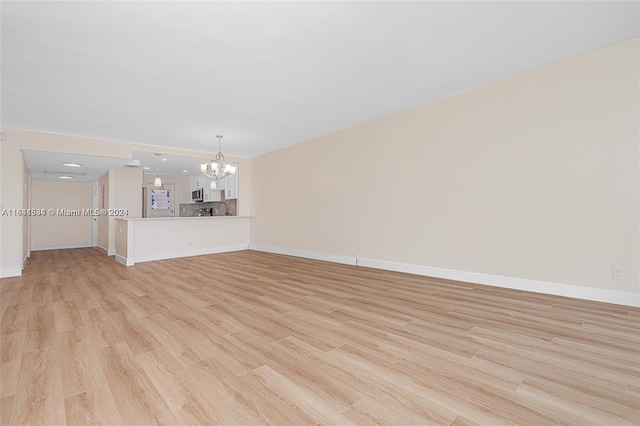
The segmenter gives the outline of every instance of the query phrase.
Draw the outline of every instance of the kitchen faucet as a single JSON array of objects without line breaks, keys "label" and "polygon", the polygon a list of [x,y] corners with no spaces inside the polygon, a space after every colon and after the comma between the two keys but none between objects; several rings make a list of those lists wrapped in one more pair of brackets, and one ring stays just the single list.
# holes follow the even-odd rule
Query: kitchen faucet
[{"label": "kitchen faucet", "polygon": [[215,213],[216,217],[222,204],[223,205],[225,206],[225,214],[223,215],[228,216],[229,214],[229,208],[226,202],[219,202],[216,208],[215,209]]}]

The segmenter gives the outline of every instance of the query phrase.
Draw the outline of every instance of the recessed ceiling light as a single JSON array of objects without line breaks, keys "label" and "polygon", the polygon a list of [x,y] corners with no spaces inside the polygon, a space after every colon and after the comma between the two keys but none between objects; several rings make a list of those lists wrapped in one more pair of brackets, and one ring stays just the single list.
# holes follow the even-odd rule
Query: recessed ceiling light
[{"label": "recessed ceiling light", "polygon": [[71,179],[74,177],[66,175],[61,175],[57,177],[59,178],[57,179]]},{"label": "recessed ceiling light", "polygon": [[163,158],[162,161],[168,161],[168,159],[167,158]]},{"label": "recessed ceiling light", "polygon": [[63,164],[64,166],[73,167],[81,167],[82,165],[82,164],[70,162],[64,162]]},{"label": "recessed ceiling light", "polygon": [[148,170],[151,168],[147,166],[143,168],[145,169],[143,170]]},{"label": "recessed ceiling light", "polygon": [[183,170],[184,173],[188,173],[188,170]]}]

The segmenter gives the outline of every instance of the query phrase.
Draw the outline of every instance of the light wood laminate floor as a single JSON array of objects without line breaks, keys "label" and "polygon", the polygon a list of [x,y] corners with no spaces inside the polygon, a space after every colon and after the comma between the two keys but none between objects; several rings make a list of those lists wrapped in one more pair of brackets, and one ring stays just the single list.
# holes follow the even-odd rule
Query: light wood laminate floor
[{"label": "light wood laminate floor", "polygon": [[21,278],[0,279],[1,301],[1,425],[74,425],[219,424],[234,425],[271,424],[508,425],[640,425],[640,309],[488,287],[249,251],[145,263],[126,268],[95,249],[33,252]]}]

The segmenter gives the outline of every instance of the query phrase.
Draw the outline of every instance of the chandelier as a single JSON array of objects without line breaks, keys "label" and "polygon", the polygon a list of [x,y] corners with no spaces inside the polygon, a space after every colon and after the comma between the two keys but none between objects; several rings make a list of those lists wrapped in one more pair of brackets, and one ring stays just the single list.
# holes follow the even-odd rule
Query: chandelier
[{"label": "chandelier", "polygon": [[225,158],[221,151],[220,147],[221,143],[222,135],[216,135],[216,138],[218,138],[218,152],[215,157],[215,160],[211,160],[211,162],[201,164],[201,173],[217,181],[226,178],[235,174],[236,172],[236,167],[230,165],[225,162]]}]

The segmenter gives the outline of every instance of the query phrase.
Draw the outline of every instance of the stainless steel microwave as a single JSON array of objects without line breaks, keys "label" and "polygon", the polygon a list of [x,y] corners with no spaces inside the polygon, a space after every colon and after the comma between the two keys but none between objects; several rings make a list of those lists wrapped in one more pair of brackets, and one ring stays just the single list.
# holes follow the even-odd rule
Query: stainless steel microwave
[{"label": "stainless steel microwave", "polygon": [[193,190],[191,200],[192,198],[192,202],[203,202],[204,200],[204,189],[202,188],[198,188],[200,189]]}]

